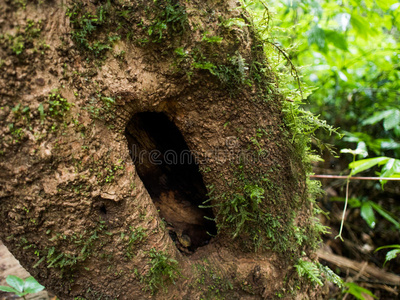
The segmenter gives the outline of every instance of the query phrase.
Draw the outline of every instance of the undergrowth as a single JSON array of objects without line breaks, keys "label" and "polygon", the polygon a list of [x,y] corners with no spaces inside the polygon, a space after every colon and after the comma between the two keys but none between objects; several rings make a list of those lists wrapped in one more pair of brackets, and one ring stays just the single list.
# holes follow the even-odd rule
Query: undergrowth
[{"label": "undergrowth", "polygon": [[150,290],[151,293],[154,294],[162,287],[166,292],[168,290],[167,285],[171,283],[175,284],[175,282],[178,278],[182,276],[180,271],[178,262],[174,259],[170,257],[169,253],[162,251],[158,251],[154,248],[149,250],[150,264],[150,269],[146,275],[141,276],[140,280],[148,285],[147,286],[146,289]]}]

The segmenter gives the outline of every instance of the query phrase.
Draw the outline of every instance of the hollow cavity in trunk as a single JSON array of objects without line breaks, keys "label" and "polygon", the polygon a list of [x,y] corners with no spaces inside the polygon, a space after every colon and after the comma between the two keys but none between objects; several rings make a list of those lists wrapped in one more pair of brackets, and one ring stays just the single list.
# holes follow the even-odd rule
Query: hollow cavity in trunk
[{"label": "hollow cavity in trunk", "polygon": [[143,182],[161,216],[165,221],[171,236],[180,250],[187,253],[193,252],[197,248],[208,244],[212,235],[216,234],[216,227],[214,221],[208,220],[213,218],[212,209],[198,208],[207,198],[207,191],[195,160],[178,128],[168,118],[164,113],[142,112],[134,115],[127,125],[125,133],[132,159],[136,167],[139,176]]}]

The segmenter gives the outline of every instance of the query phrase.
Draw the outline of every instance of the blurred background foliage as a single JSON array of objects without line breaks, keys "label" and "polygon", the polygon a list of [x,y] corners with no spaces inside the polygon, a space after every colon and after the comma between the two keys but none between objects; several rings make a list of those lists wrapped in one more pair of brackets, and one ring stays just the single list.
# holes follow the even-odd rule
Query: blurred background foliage
[{"label": "blurred background foliage", "polygon": [[[312,148],[320,153],[325,162],[315,163],[313,172],[319,174],[346,175],[362,172],[356,176],[375,176],[400,177],[400,2],[396,0],[281,0],[265,2],[261,0],[249,1],[243,0],[243,5],[252,13],[254,21],[266,46],[267,57],[276,69],[281,70],[280,79],[285,82],[279,88],[293,106],[285,111],[297,114],[310,121],[302,133],[311,132]],[[352,181],[349,186],[349,208],[346,214],[343,241],[333,238],[337,235],[345,200],[345,180],[325,180],[321,182],[327,194],[318,203],[328,216],[321,216],[324,224],[330,226],[332,233],[324,237],[325,245],[334,253],[358,261],[367,261],[390,272],[400,274],[400,181],[393,181],[382,185],[382,181]],[[347,289],[331,293],[331,299],[341,299],[345,293],[351,294],[350,299],[373,299],[361,291],[365,286],[373,292],[374,296],[383,299],[394,299],[400,296],[399,287],[390,287],[392,292],[364,282],[358,286],[345,271],[331,266],[334,270],[348,282]],[[330,135],[329,124],[345,135],[336,134]],[[313,127],[329,129],[314,132]],[[335,149],[335,156],[329,149]],[[321,151],[315,149],[322,145]],[[314,118],[308,111],[319,118]]]},{"label": "blurred background foliage", "polygon": [[399,45],[400,3],[395,0],[329,1],[298,1],[288,0],[273,2],[270,6],[274,11],[272,37],[285,48],[294,64],[301,67],[302,80],[306,85],[315,89],[307,99],[306,105],[309,110],[336,127],[339,127],[347,134],[341,141],[333,136],[328,142],[334,143],[338,149],[356,147],[365,149],[370,156],[388,156],[400,159],[400,50]]}]

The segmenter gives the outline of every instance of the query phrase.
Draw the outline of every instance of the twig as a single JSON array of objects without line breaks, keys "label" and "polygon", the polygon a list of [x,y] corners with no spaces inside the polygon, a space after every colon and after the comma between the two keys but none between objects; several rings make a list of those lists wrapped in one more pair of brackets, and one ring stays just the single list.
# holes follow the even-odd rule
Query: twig
[{"label": "twig", "polygon": [[345,215],[347,207],[348,201],[349,189],[349,185],[351,176],[347,176],[346,187],[346,193],[345,204],[344,206],[342,218],[340,228],[339,234],[335,237],[335,239],[339,237],[342,241],[342,242],[344,241],[342,237],[342,232],[344,223]]},{"label": "twig", "polygon": [[381,180],[396,181],[400,181],[400,178],[384,177],[357,177],[353,176],[349,178],[347,177],[349,176],[331,175],[309,175],[310,178],[318,178],[337,179],[362,180]]},{"label": "twig", "polygon": [[[327,252],[322,250],[318,250],[317,253],[318,257],[338,267],[343,270],[348,270],[354,275],[360,274],[360,277],[369,279],[376,283],[389,285],[396,286],[400,286],[400,276],[395,274],[384,271],[374,265],[370,264],[364,267],[364,262],[359,262]],[[363,269],[362,275],[359,273]]]}]

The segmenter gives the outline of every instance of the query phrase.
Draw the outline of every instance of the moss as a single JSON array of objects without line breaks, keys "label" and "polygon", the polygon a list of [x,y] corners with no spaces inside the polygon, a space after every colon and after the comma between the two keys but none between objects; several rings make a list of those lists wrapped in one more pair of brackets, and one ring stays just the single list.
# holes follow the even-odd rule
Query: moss
[{"label": "moss", "polygon": [[[154,44],[161,44],[167,40],[169,41],[175,36],[180,36],[186,31],[188,24],[185,8],[177,1],[171,0],[157,0],[146,3],[141,1],[128,5],[120,3],[113,3],[109,2],[95,7],[88,7],[78,0],[74,0],[72,4],[67,10],[66,14],[69,18],[72,26],[72,38],[76,45],[89,59],[104,60],[108,52],[113,49],[114,43],[120,39],[128,41],[134,41],[137,45],[146,46],[150,41]],[[137,14],[138,10],[145,11],[146,19],[143,19],[143,14]],[[121,53],[114,54],[121,59],[122,55]]]},{"label": "moss", "polygon": [[0,42],[3,43],[10,49],[11,53],[23,59],[21,54],[24,54],[26,49],[34,49],[34,52],[38,50],[42,50],[43,54],[47,48],[45,43],[39,39],[41,35],[42,25],[42,20],[36,21],[28,19],[25,26],[19,27],[15,35],[7,34],[7,36],[2,35]]},{"label": "moss", "polygon": [[149,21],[152,23],[148,26],[143,26],[149,35],[150,41],[157,43],[165,42],[167,40],[171,40],[172,37],[182,35],[187,29],[188,25],[188,21],[185,9],[178,1],[172,0],[155,0],[152,7],[146,9]]}]

